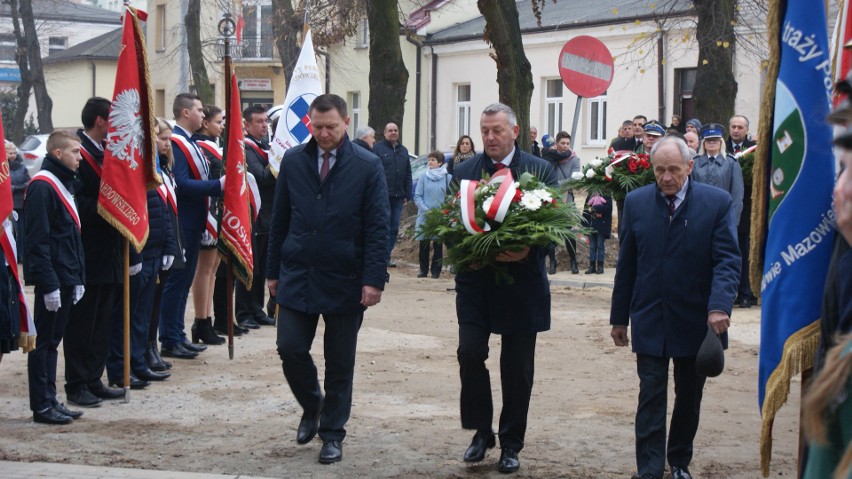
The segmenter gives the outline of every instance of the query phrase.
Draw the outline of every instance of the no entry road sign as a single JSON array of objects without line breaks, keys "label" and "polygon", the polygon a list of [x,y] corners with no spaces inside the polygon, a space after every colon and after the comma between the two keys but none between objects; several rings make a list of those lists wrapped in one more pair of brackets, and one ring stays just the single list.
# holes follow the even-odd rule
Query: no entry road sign
[{"label": "no entry road sign", "polygon": [[566,42],[559,55],[558,64],[561,78],[568,89],[580,97],[595,97],[605,92],[609,87],[612,81],[614,72],[613,60],[610,52],[606,46],[599,40],[590,36],[578,36]]}]

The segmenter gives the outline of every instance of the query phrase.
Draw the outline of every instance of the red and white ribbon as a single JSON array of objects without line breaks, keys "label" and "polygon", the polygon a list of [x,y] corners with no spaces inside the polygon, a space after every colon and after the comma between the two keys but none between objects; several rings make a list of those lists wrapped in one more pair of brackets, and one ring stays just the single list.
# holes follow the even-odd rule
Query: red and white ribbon
[{"label": "red and white ribbon", "polygon": [[605,168],[605,176],[607,180],[612,180],[611,174],[615,166],[624,161],[629,159],[634,156],[634,152],[627,150],[621,150],[614,153],[614,158],[612,162]]},{"label": "red and white ribbon", "polygon": [[[488,220],[503,222],[517,190],[510,169],[502,169],[495,173],[487,183],[489,185],[499,185],[489,208],[485,215]],[[476,209],[475,196],[476,190],[480,182],[473,180],[461,180],[460,187],[461,211],[462,221],[467,231],[471,234],[479,234],[490,231],[491,227],[487,222],[481,227],[477,224],[475,213]]]}]

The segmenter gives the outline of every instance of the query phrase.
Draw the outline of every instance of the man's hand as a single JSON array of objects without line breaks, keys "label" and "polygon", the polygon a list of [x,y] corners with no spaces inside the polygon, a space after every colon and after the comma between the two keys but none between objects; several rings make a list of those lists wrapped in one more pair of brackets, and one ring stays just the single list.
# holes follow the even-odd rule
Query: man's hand
[{"label": "man's hand", "polygon": [[528,256],[530,250],[529,246],[517,251],[507,250],[503,251],[496,256],[496,261],[501,262],[515,262],[520,261],[524,259]]},{"label": "man's hand", "polygon": [[366,307],[370,307],[378,304],[381,300],[382,291],[378,288],[367,285],[362,286],[362,293],[361,304]]},{"label": "man's hand", "polygon": [[626,326],[613,326],[611,332],[611,337],[613,338],[615,346],[628,346],[629,342]]},{"label": "man's hand", "polygon": [[720,335],[727,331],[730,325],[730,317],[726,313],[718,311],[713,311],[708,314],[708,326],[718,335]]},{"label": "man's hand", "polygon": [[276,296],[278,281],[277,279],[267,279],[267,288],[269,289],[270,295],[271,296]]}]

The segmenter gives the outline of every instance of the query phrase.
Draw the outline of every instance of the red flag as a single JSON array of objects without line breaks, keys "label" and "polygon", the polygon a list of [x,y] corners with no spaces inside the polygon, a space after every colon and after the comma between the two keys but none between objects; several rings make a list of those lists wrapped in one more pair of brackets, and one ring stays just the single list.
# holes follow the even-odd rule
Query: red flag
[{"label": "red flag", "polygon": [[250,211],[250,192],[246,177],[245,154],[245,141],[241,116],[241,104],[236,74],[231,74],[230,101],[227,110],[227,148],[225,152],[225,181],[222,217],[220,223],[219,245],[225,252],[233,255],[232,265],[235,275],[247,288],[251,288],[253,277],[253,261],[251,220]]},{"label": "red flag", "polygon": [[237,20],[235,29],[236,39],[236,44],[241,44],[242,40],[243,32],[246,23],[242,15],[240,15]]},{"label": "red flag", "polygon": [[98,203],[98,213],[122,234],[139,252],[143,248],[148,236],[147,188],[156,188],[162,181],[155,169],[156,152],[153,114],[145,44],[139,21],[148,17],[144,12],[128,7],[125,13],[121,48],[118,61],[116,79],[105,150]]}]

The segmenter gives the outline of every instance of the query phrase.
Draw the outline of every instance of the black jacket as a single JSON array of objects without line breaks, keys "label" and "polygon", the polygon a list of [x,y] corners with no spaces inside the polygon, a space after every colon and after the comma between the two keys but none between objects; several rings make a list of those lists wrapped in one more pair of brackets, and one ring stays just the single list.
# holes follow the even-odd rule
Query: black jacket
[{"label": "black jacket", "polygon": [[[85,258],[80,229],[67,209],[57,192],[46,181],[32,181],[26,191],[24,203],[24,268],[26,284],[35,286],[39,293],[46,294],[60,288],[85,284]],[[58,159],[49,154],[43,160],[42,169],[53,173],[69,191],[73,192],[75,173],[60,163]]]},{"label": "black jacket", "polygon": [[156,189],[147,192],[147,202],[149,226],[149,236],[141,254],[144,259],[150,259],[167,255],[178,256],[178,247],[175,237],[174,228],[172,222],[171,206],[167,205]]},{"label": "black jacket", "polygon": [[363,140],[359,138],[354,140],[353,139],[352,143],[360,146],[372,153],[373,151],[371,147]]},{"label": "black jacket", "polygon": [[261,155],[251,146],[248,143],[252,141],[265,151],[269,150],[268,143],[264,140],[257,140],[247,135],[245,151],[246,153],[246,163],[247,171],[255,177],[258,187],[261,201],[261,205],[255,225],[254,232],[260,234],[264,234],[269,233],[272,216],[272,209],[275,193],[276,178],[268,166],[269,164],[268,158]]},{"label": "black jacket", "polygon": [[[727,153],[731,155],[735,155],[734,148],[732,138],[729,136],[726,141]],[[757,143],[747,138],[742,142],[742,151],[753,146]]]},{"label": "black jacket", "polygon": [[17,210],[23,208],[23,204],[24,192],[30,179],[28,172],[19,153],[14,160],[9,163],[14,209]]},{"label": "black jacket", "polygon": [[399,143],[394,147],[384,139],[375,143],[373,149],[373,153],[379,157],[384,168],[384,172],[387,183],[388,194],[390,198],[397,198],[412,199],[412,174],[408,150]]}]

